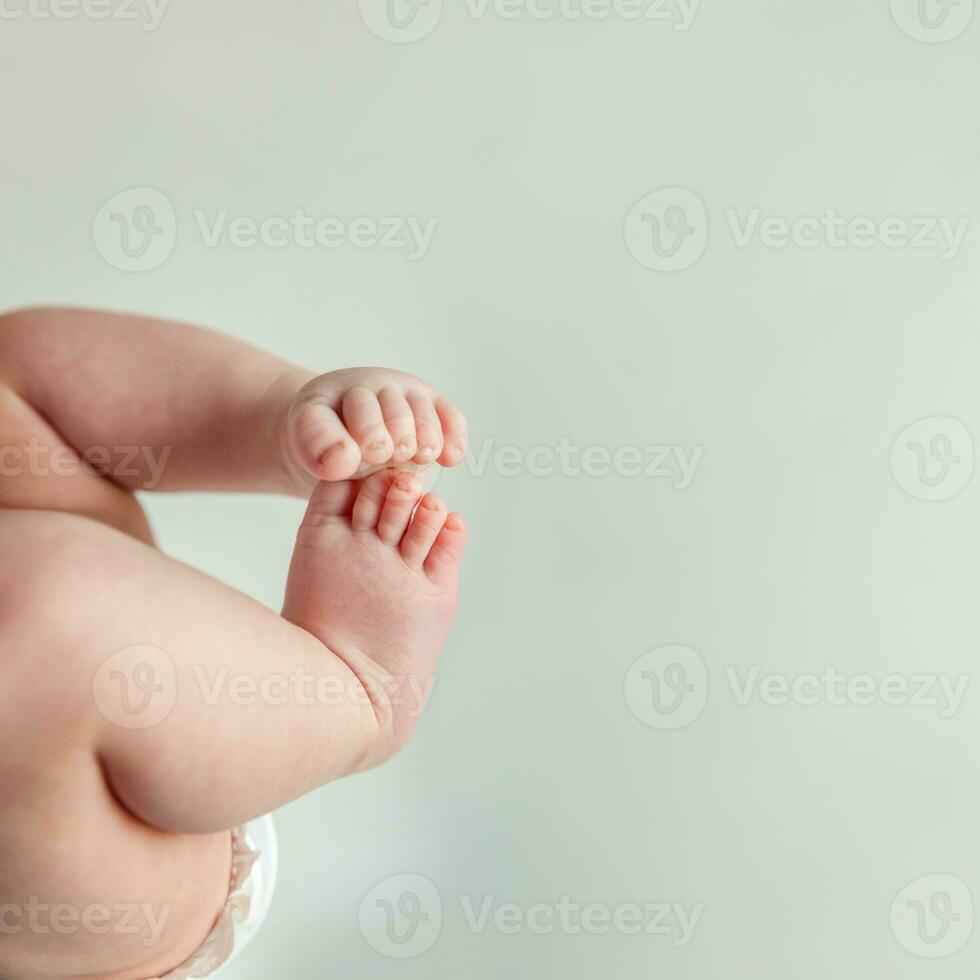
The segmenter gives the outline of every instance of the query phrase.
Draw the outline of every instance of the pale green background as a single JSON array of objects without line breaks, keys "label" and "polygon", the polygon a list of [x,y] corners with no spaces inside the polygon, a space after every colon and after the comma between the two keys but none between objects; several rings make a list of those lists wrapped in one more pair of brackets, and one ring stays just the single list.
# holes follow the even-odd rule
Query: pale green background
[{"label": "pale green background", "polygon": [[[477,444],[704,447],[696,480],[684,491],[661,479],[451,473],[438,486],[473,524],[459,614],[432,706],[413,744],[387,768],[322,790],[278,814],[283,872],[267,926],[230,976],[244,980],[272,977],[782,980],[968,978],[980,967],[980,935],[952,958],[931,962],[906,952],[889,929],[890,902],[909,881],[933,872],[957,875],[980,897],[978,845],[980,690],[971,689],[953,720],[928,707],[736,706],[725,685],[725,665],[784,672],[972,673],[978,638],[978,484],[943,504],[914,500],[891,476],[888,452],[899,433],[921,417],[950,416],[979,431],[980,231],[972,228],[955,262],[925,250],[735,249],[722,217],[725,207],[792,216],[835,208],[851,216],[972,215],[978,213],[980,19],[948,45],[921,44],[898,30],[885,0],[704,0],[689,32],[658,22],[473,19],[454,1],[430,37],[399,47],[367,31],[353,1],[172,0],[156,33],[131,22],[0,20],[2,305],[65,303],[126,309],[212,325],[317,369],[379,363],[415,372],[441,386],[467,410]],[[289,500],[189,496],[148,500],[164,548],[276,608],[301,507]],[[302,207],[314,215],[437,215],[441,221],[428,256],[412,264],[401,251],[203,248],[190,216],[196,207],[262,217]],[[582,903],[703,902],[695,941],[679,949],[664,937],[470,934],[458,898],[556,903],[563,893]],[[136,275],[110,267],[92,246],[91,221],[105,200],[133,185],[160,188],[178,208],[178,248],[162,268]],[[378,955],[357,929],[360,898],[382,878],[418,872],[438,883],[446,909],[442,938],[425,956],[396,962]],[[706,713],[683,731],[646,728],[626,707],[622,680],[641,653],[672,642],[697,649],[707,662],[711,691]],[[708,251],[690,270],[665,274],[643,269],[624,246],[623,221],[634,202],[660,186],[693,188],[711,219]]]}]

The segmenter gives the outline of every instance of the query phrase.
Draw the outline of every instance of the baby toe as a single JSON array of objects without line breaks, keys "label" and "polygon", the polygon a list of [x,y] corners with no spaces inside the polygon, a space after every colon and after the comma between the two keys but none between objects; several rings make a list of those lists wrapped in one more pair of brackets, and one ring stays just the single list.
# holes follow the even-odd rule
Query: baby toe
[{"label": "baby toe", "polygon": [[444,503],[438,495],[430,493],[423,497],[401,542],[401,554],[406,563],[417,567],[421,567],[445,522],[447,510]]},{"label": "baby toe", "polygon": [[466,419],[462,412],[451,403],[440,397],[435,406],[442,428],[444,447],[439,460],[440,464],[448,467],[457,465],[463,460],[467,446],[468,434],[468,427]]},{"label": "baby toe", "polygon": [[360,490],[353,506],[351,518],[351,526],[354,531],[370,531],[376,529],[394,476],[391,471],[383,470],[362,480]]},{"label": "baby toe", "polygon": [[411,473],[401,471],[393,479],[387,493],[378,522],[378,534],[383,542],[395,546],[401,541],[408,527],[413,511],[418,503],[423,491],[421,481]]},{"label": "baby toe", "polygon": [[292,412],[289,422],[289,437],[293,455],[299,464],[318,480],[335,481],[347,479],[355,473],[361,461],[361,452],[337,414],[326,404],[316,401],[299,404]]},{"label": "baby toe", "polygon": [[364,462],[369,465],[381,464],[391,459],[394,446],[384,419],[380,403],[376,395],[368,388],[357,386],[345,392],[343,400],[343,417],[351,436],[358,445]]},{"label": "baby toe", "polygon": [[414,415],[417,445],[414,461],[422,465],[433,463],[438,459],[443,449],[442,427],[431,397],[418,391],[408,391],[406,397]]},{"label": "baby toe", "polygon": [[427,576],[434,583],[441,586],[451,586],[456,582],[468,535],[467,525],[461,515],[453,513],[448,516],[424,562],[424,568]]},{"label": "baby toe", "polygon": [[397,463],[407,462],[415,456],[418,448],[417,444],[415,419],[411,407],[403,394],[395,388],[385,387],[378,395],[385,423],[394,445],[393,461]]}]

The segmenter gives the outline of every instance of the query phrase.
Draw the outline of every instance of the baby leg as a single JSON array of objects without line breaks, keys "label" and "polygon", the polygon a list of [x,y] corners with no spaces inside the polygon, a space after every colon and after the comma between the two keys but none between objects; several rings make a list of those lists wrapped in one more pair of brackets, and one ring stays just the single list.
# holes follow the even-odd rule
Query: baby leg
[{"label": "baby leg", "polygon": [[90,521],[59,514],[10,512],[0,515],[0,548],[6,559],[0,569],[0,641],[4,647],[0,701],[26,699],[87,734],[87,749],[103,769],[109,788],[128,811],[151,826],[170,831],[197,833],[223,831],[277,808],[295,797],[373,761],[378,750],[379,720],[355,672],[318,639],[247,597],[129,537]]}]

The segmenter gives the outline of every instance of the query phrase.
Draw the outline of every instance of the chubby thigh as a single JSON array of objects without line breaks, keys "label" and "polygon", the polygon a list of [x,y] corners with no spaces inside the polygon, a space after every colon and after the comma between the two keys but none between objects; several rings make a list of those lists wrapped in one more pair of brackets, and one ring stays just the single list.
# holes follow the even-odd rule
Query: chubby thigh
[{"label": "chubby thigh", "polygon": [[[229,883],[231,828],[257,818],[321,784],[367,764],[378,741],[378,720],[371,702],[360,696],[349,667],[313,637],[243,594],[102,523],[62,513],[0,510],[0,847],[0,901],[11,929],[0,928],[0,975],[6,979],[87,976],[125,980],[152,976],[178,965],[206,936],[222,907]],[[142,907],[143,932],[105,935],[71,925],[69,933],[21,929],[35,895],[40,902],[71,906],[66,915],[105,924],[103,908],[126,904]],[[302,676],[319,688],[343,692],[341,698],[235,697],[212,680],[225,675],[253,679]],[[157,921],[169,909],[156,962],[148,907]]]},{"label": "chubby thigh", "polygon": [[[0,975],[6,980],[82,977],[141,980],[167,972],[191,955],[208,935],[227,898],[231,865],[230,824],[183,834],[151,813],[137,816],[121,802],[102,752],[111,745],[119,759],[161,798],[189,801],[189,786],[169,783],[168,772],[196,757],[216,761],[173,727],[164,736],[172,753],[163,764],[155,730],[124,729],[106,719],[94,696],[93,679],[105,652],[135,638],[151,638],[175,610],[165,593],[182,585],[171,581],[169,560],[154,549],[102,524],[60,513],[0,510],[0,951]],[[178,616],[176,620],[194,634],[200,624]]]},{"label": "chubby thigh", "polygon": [[23,705],[19,736],[6,745],[0,764],[0,975],[8,979],[94,976],[127,980],[160,975],[186,959],[206,938],[227,897],[231,858],[229,834],[181,835],[156,830],[129,815],[113,798],[95,754],[80,736],[47,720],[59,705],[42,703]]}]

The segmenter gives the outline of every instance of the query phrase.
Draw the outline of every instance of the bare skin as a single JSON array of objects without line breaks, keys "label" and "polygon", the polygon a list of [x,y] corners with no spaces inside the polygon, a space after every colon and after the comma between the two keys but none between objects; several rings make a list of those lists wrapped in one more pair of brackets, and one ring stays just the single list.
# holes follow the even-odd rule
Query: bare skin
[{"label": "bare skin", "polygon": [[[404,467],[459,463],[466,441],[465,420],[437,391],[410,375],[370,367],[315,376],[220,335],[188,327],[88,312],[49,310],[0,316],[0,758],[0,975],[8,980],[87,977],[132,980],[158,976],[181,964],[207,936],[227,896],[230,861],[229,830],[326,783],[386,761],[411,734],[453,617],[466,525]],[[134,489],[281,492],[310,498],[291,566],[282,616],[158,551]],[[172,665],[172,707],[151,727],[119,724],[120,681],[103,666],[127,668],[124,651],[150,645]]]}]

